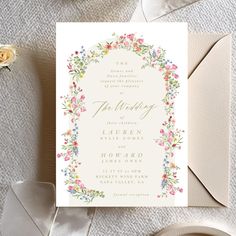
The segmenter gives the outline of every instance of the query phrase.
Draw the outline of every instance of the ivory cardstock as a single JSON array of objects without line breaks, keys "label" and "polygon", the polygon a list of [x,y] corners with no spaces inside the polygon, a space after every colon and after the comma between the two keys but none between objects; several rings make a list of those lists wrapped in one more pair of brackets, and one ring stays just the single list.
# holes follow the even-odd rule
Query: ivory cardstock
[{"label": "ivory cardstock", "polygon": [[130,24],[116,23],[57,23],[57,103],[56,107],[57,119],[57,184],[57,206],[186,206],[188,202],[187,175],[187,41],[187,24],[183,23]]}]

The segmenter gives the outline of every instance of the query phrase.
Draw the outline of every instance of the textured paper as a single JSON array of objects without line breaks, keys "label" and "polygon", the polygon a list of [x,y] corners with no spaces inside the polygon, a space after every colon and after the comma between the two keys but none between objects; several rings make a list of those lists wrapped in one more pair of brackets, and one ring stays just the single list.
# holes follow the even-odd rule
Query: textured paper
[{"label": "textured paper", "polygon": [[[57,206],[164,206],[187,205],[187,72],[187,24],[157,24],[148,26],[143,24],[76,24],[57,24]],[[176,38],[170,37],[175,32]]]},{"label": "textured paper", "polygon": [[189,124],[188,128],[189,132],[189,201],[190,206],[209,206],[213,207],[228,206],[229,196],[229,183],[230,177],[229,152],[230,102],[231,52],[231,35],[225,34],[193,34],[189,36],[189,99]]}]

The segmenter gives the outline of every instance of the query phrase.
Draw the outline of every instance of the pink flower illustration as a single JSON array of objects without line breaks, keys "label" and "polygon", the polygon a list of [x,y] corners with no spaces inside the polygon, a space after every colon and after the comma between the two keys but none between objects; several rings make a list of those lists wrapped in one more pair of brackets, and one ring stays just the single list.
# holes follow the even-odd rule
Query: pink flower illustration
[{"label": "pink flower illustration", "polygon": [[162,178],[165,179],[167,179],[167,175],[165,174],[163,174]]},{"label": "pink flower illustration", "polygon": [[177,67],[174,63],[172,66],[173,71],[174,70],[178,69],[177,68]]},{"label": "pink flower illustration", "polygon": [[164,146],[164,142],[162,141],[160,141],[159,144],[160,146]]},{"label": "pink flower illustration", "polygon": [[145,39],[140,38],[136,41],[140,44],[143,44],[144,40]]},{"label": "pink flower illustration", "polygon": [[75,110],[78,106],[77,104],[72,104],[72,108]]},{"label": "pink flower illustration", "polygon": [[126,47],[129,46],[129,42],[127,41],[125,41],[124,44]]},{"label": "pink flower illustration", "polygon": [[129,38],[132,42],[134,38],[134,34],[128,34],[127,36],[128,40]]},{"label": "pink flower illustration", "polygon": [[71,150],[67,150],[67,155],[71,155],[72,153],[72,151]]},{"label": "pink flower illustration", "polygon": [[175,74],[173,75],[175,79],[178,79],[179,77],[179,75]]},{"label": "pink flower illustration", "polygon": [[68,186],[68,190],[70,191],[74,189],[74,187],[72,186]]},{"label": "pink flower illustration", "polygon": [[173,140],[170,136],[168,139],[169,144],[170,142],[171,144]]},{"label": "pink flower illustration", "polygon": [[85,112],[86,110],[86,108],[85,107],[81,107],[81,110],[80,108],[81,112]]},{"label": "pink flower illustration", "polygon": [[74,147],[77,147],[78,145],[77,141],[75,141],[72,143]]},{"label": "pink flower illustration", "polygon": [[169,70],[170,69],[170,65],[166,65],[165,68],[165,69]]},{"label": "pink flower illustration", "polygon": [[67,65],[67,66],[70,71],[72,69],[72,65],[70,64]]},{"label": "pink flower illustration", "polygon": [[111,50],[112,49],[112,45],[108,43],[107,44],[105,47],[106,49]]},{"label": "pink flower illustration", "polygon": [[79,185],[82,189],[85,188],[84,184],[80,183],[80,185]]},{"label": "pink flower illustration", "polygon": [[76,101],[76,97],[72,97],[71,100],[74,104]]}]

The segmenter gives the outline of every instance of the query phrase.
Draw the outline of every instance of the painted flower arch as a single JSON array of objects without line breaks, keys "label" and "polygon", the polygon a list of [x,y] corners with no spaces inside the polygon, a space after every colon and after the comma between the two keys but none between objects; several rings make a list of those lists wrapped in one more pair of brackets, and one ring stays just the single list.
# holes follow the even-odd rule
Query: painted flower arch
[{"label": "painted flower arch", "polygon": [[86,112],[85,101],[86,99],[82,89],[79,86],[79,81],[84,77],[88,65],[92,63],[97,63],[112,50],[123,49],[134,52],[138,56],[142,58],[144,62],[142,69],[149,67],[156,68],[162,73],[165,84],[165,95],[161,102],[163,102],[167,119],[162,123],[162,127],[160,131],[160,137],[154,140],[159,145],[164,149],[165,153],[163,157],[163,173],[161,183],[162,192],[156,197],[167,197],[169,194],[174,195],[178,192],[183,192],[182,188],[178,186],[179,180],[176,174],[180,168],[175,164],[174,157],[176,150],[181,148],[183,130],[181,130],[175,127],[175,99],[178,93],[178,89],[180,85],[176,72],[177,66],[170,61],[165,59],[165,51],[161,48],[156,49],[151,45],[145,44],[143,37],[137,37],[136,34],[128,34],[120,35],[112,34],[113,38],[106,42],[98,43],[94,49],[86,52],[83,45],[80,51],[76,51],[69,57],[67,66],[70,74],[70,83],[68,95],[62,97],[62,107],[64,111],[64,115],[68,117],[70,121],[70,126],[68,130],[62,134],[64,138],[64,143],[61,147],[61,152],[57,154],[57,158],[63,158],[68,164],[62,171],[65,177],[65,184],[69,193],[73,196],[87,203],[92,202],[95,197],[105,197],[104,192],[91,189],[85,186],[79,175],[78,169],[81,164],[79,158],[79,132],[78,121],[83,112]]}]

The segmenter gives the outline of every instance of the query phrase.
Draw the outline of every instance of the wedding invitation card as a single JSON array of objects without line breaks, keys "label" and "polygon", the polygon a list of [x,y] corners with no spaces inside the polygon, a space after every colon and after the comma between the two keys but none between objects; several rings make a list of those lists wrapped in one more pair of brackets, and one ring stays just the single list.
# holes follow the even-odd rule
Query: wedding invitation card
[{"label": "wedding invitation card", "polygon": [[139,23],[57,23],[57,93],[56,97],[57,129],[56,155],[57,161],[57,206],[187,206],[187,85],[187,23],[157,23],[153,24]]}]

